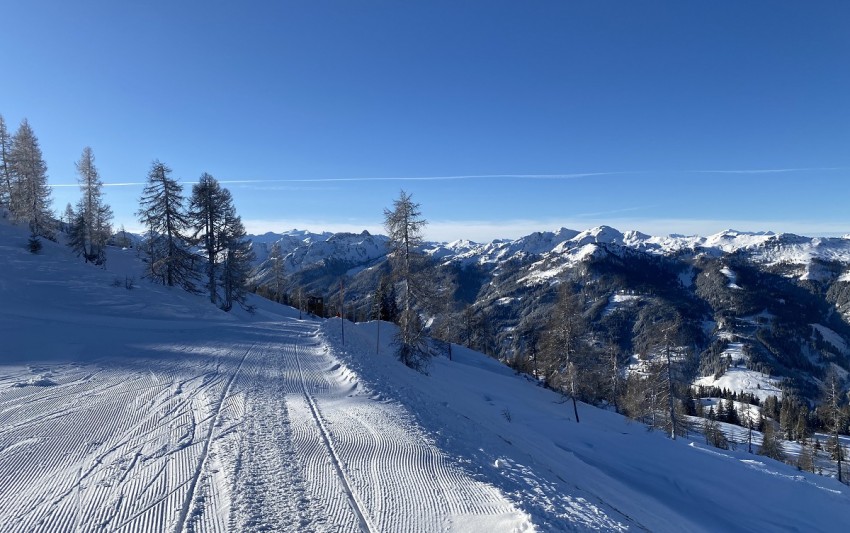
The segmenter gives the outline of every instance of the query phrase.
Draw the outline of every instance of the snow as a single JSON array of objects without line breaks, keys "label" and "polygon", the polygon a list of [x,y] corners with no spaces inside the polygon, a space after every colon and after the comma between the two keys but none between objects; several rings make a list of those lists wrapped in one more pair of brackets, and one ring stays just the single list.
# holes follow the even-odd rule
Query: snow
[{"label": "snow", "polygon": [[[782,394],[779,381],[759,372],[737,365],[746,363],[748,356],[743,352],[743,342],[730,342],[721,354],[721,358],[731,357],[734,366],[727,368],[723,375],[716,379],[712,376],[701,377],[694,381],[694,385],[710,387],[714,386],[734,392],[743,392],[751,394],[763,401],[770,396],[775,396],[781,400]],[[720,331],[717,336],[731,341],[738,337],[728,332]]]},{"label": "snow", "polygon": [[737,283],[737,274],[728,267],[724,267],[719,271],[726,276],[729,281],[728,287],[732,289],[738,289],[738,290],[742,289]]},{"label": "snow", "polygon": [[642,297],[639,295],[619,293],[610,295],[608,303],[602,313],[603,316],[608,316],[624,305],[628,305],[639,301]]},{"label": "snow", "polygon": [[[845,518],[850,500],[846,487],[831,479],[800,472],[786,465],[736,451],[717,453],[695,441],[673,441],[610,412],[580,405],[581,423],[576,423],[562,398],[483,355],[455,346],[452,360],[437,356],[424,376],[397,363],[388,346],[394,326],[380,323],[381,344],[376,346],[378,322],[355,324],[338,320],[298,320],[295,310],[256,298],[257,314],[220,312],[202,297],[144,282],[134,252],[110,249],[106,270],[83,264],[60,245],[47,242],[40,256],[25,251],[27,231],[0,222],[0,332],[4,348],[0,358],[0,521],[3,531],[472,531],[736,531],[777,530],[833,531]],[[122,283],[135,277],[132,291]]]},{"label": "snow", "polygon": [[831,344],[841,352],[841,353],[846,354],[850,353],[850,348],[848,348],[847,342],[836,332],[829,328],[821,324],[811,324],[811,326],[819,332],[825,341]]}]

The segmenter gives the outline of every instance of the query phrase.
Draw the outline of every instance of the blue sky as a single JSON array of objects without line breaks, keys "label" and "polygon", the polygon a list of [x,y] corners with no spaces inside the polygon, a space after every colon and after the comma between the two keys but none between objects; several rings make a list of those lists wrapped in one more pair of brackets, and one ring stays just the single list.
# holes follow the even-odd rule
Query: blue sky
[{"label": "blue sky", "polygon": [[653,233],[711,233],[725,229],[786,231],[811,235],[850,234],[850,3],[843,1],[801,2],[466,1],[72,2],[33,1],[4,4],[0,49],[5,51],[0,84],[0,110],[12,130],[26,116],[41,141],[58,210],[77,199],[74,165],[84,146],[92,146],[104,182],[115,184],[106,189],[119,226],[136,227],[134,212],[151,161],[157,157],[174,169],[174,176],[190,185],[205,171],[228,185],[249,230],[381,230],[382,212],[403,188],[411,193],[431,223],[426,236],[435,240],[508,238],[563,226],[582,229],[601,224]]}]

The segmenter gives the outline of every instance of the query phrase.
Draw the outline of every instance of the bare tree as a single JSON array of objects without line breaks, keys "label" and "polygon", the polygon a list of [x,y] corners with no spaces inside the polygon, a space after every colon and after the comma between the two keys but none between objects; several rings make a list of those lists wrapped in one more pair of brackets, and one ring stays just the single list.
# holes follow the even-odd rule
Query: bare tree
[{"label": "bare tree", "polygon": [[8,132],[5,120],[0,114],[0,206],[10,207],[12,188],[11,161],[11,138]]},{"label": "bare tree", "polygon": [[80,160],[76,164],[82,196],[70,224],[71,238],[68,243],[78,254],[83,256],[86,262],[92,262],[98,265],[104,264],[106,259],[105,251],[111,232],[110,222],[113,215],[111,209],[103,200],[102,188],[103,184],[94,163],[94,156],[90,147],[84,147]]},{"label": "bare tree", "polygon": [[430,357],[430,353],[425,342],[422,322],[415,307],[418,298],[428,289],[421,275],[423,258],[417,249],[422,242],[422,231],[428,222],[422,217],[419,204],[414,202],[411,196],[402,190],[398,199],[393,202],[393,209],[384,209],[384,225],[389,237],[389,247],[393,278],[403,288],[402,297],[403,302],[399,324],[399,331],[396,337],[397,355],[404,364],[412,368],[423,371]]},{"label": "bare tree", "polygon": [[196,292],[195,283],[197,277],[193,254],[189,251],[187,233],[190,227],[183,206],[182,186],[175,180],[170,177],[171,169],[159,161],[155,159],[148,174],[148,180],[140,200],[139,220],[148,230],[147,250],[148,276],[168,286],[180,286],[192,292]]},{"label": "bare tree", "polygon": [[678,310],[664,303],[653,303],[643,309],[634,328],[636,333],[635,344],[642,356],[649,362],[647,366],[649,374],[646,384],[650,385],[651,415],[654,427],[661,427],[657,419],[663,410],[663,426],[668,432],[672,440],[679,434],[685,434],[687,430],[685,419],[679,416],[678,395],[677,383],[680,379],[680,365],[685,358],[684,339],[684,325]]},{"label": "bare tree", "polygon": [[284,261],[280,242],[273,242],[269,256],[269,265],[272,276],[271,283],[274,293],[276,302],[280,303],[283,299],[285,280]]},{"label": "bare tree", "polygon": [[10,199],[10,210],[14,219],[28,222],[33,238],[42,237],[53,239],[50,189],[47,184],[47,167],[43,159],[38,140],[28,122],[25,118],[11,140],[11,147],[9,156],[11,184]]},{"label": "bare tree", "polygon": [[546,379],[553,387],[566,393],[571,398],[576,422],[580,422],[577,407],[578,381],[580,377],[580,352],[583,348],[583,337],[587,332],[587,323],[584,318],[581,299],[568,283],[563,282],[559,289],[558,300],[553,310],[544,339],[544,351],[543,356]]},{"label": "bare tree", "polygon": [[840,442],[839,435],[846,423],[843,411],[841,407],[842,397],[842,385],[840,379],[835,371],[831,370],[827,375],[822,387],[822,393],[823,405],[826,407],[828,428],[831,434],[830,441],[830,446],[832,449],[832,455],[837,465],[837,478],[839,482],[843,482],[842,473],[843,450]]}]

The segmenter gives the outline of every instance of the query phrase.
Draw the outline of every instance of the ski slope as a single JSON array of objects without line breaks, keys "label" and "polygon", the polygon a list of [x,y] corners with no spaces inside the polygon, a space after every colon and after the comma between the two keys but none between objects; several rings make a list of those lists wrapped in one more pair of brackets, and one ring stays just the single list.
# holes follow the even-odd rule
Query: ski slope
[{"label": "ski slope", "polygon": [[111,286],[117,271],[133,270],[133,252],[114,251],[109,272],[68,260],[65,249],[46,242],[44,255],[32,256],[22,249],[24,235],[5,226],[0,255],[4,284],[0,324],[6,349],[0,367],[0,520],[4,532],[55,531],[520,531],[533,529],[526,516],[496,488],[473,478],[431,440],[400,405],[362,393],[357,376],[344,367],[318,335],[319,321],[297,319],[292,310],[270,303],[255,315],[229,315],[209,307],[202,298],[140,282],[134,290]]},{"label": "ski slope", "polygon": [[850,504],[846,488],[830,478],[798,472],[789,466],[739,451],[714,452],[698,438],[673,442],[615,414],[581,405],[582,424],[575,424],[562,398],[480,354],[455,346],[453,361],[438,356],[425,376],[400,365],[391,354],[392,324],[298,319],[294,310],[257,299],[257,314],[220,312],[200,296],[149,284],[138,277],[139,263],[132,250],[111,250],[106,270],[83,264],[60,245],[48,243],[37,257],[26,252],[26,231],[0,222],[0,518],[3,532],[58,531],[238,531],[496,532],[527,531],[831,531],[845,520]]}]

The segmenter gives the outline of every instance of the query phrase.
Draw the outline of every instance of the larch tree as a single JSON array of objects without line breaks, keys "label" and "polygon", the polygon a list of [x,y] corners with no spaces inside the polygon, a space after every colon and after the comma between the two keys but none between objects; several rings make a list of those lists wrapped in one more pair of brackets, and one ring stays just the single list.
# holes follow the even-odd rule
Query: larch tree
[{"label": "larch tree", "polygon": [[430,355],[424,336],[424,326],[415,307],[418,299],[430,289],[422,273],[424,257],[417,251],[422,242],[422,233],[428,222],[422,217],[419,204],[414,202],[411,195],[402,190],[398,199],[394,200],[392,209],[384,209],[384,225],[389,238],[388,244],[393,280],[402,286],[402,307],[399,319],[399,330],[395,340],[398,358],[407,366],[421,371],[425,371]]},{"label": "larch tree", "polygon": [[231,310],[235,302],[244,306],[247,292],[246,286],[254,255],[240,218],[236,213],[230,191],[222,187],[211,175],[204,173],[193,187],[189,205],[188,220],[190,225],[194,230],[191,241],[203,249],[206,259],[207,291],[212,303],[220,306],[225,311]]},{"label": "larch tree", "polygon": [[687,432],[686,419],[680,415],[682,408],[679,401],[677,382],[681,380],[682,359],[685,354],[683,348],[685,333],[682,317],[676,309],[669,305],[656,302],[643,308],[634,327],[635,335],[634,343],[641,355],[648,361],[648,374],[641,382],[648,388],[649,414],[652,427],[663,427],[672,439]]},{"label": "larch tree", "polygon": [[92,262],[101,266],[106,260],[105,252],[107,243],[111,234],[111,227],[110,223],[113,215],[111,208],[104,202],[102,190],[103,184],[94,163],[94,156],[90,147],[84,147],[80,160],[76,164],[82,196],[74,213],[74,218],[70,224],[70,234],[69,245],[88,262]]},{"label": "larch tree", "polygon": [[844,482],[842,470],[843,455],[843,450],[839,436],[846,424],[844,413],[841,407],[843,391],[840,379],[835,371],[831,370],[827,375],[823,383],[821,393],[822,399],[822,403],[825,407],[827,416],[827,426],[830,432],[829,446],[832,451],[832,458],[836,461],[837,471],[837,478],[839,482]]},{"label": "larch tree", "polygon": [[0,114],[0,206],[10,208],[11,193],[12,189],[11,162],[11,138],[8,132],[5,120]]},{"label": "larch tree", "polygon": [[248,292],[247,285],[255,256],[252,247],[252,242],[248,238],[240,217],[236,213],[232,203],[230,203],[224,214],[224,224],[219,239],[223,247],[222,282],[223,299],[221,308],[226,311],[231,310],[234,303],[238,303],[246,310],[253,311],[253,307],[249,306],[246,301]]},{"label": "larch tree", "polygon": [[583,337],[587,331],[587,323],[584,318],[581,299],[568,283],[564,282],[560,285],[557,302],[553,310],[546,332],[544,333],[542,358],[546,380],[556,389],[567,395],[571,399],[576,423],[580,422],[577,406],[578,384],[582,367],[580,359],[583,344]]},{"label": "larch tree", "polygon": [[268,262],[271,275],[271,285],[274,295],[275,302],[281,303],[284,298],[284,289],[286,281],[285,272],[284,259],[280,243],[278,241],[273,243],[270,252]]},{"label": "larch tree", "polygon": [[232,208],[232,198],[228,190],[221,187],[217,180],[208,173],[204,173],[193,187],[189,204],[188,217],[189,225],[193,228],[192,243],[200,246],[206,256],[207,292],[212,303],[219,304],[218,287],[219,266],[222,261],[226,243],[222,242],[222,237],[224,233],[225,211]]},{"label": "larch tree", "polygon": [[140,199],[140,209],[137,214],[142,225],[147,228],[148,236],[145,249],[148,265],[148,277],[167,286],[179,286],[191,292],[196,292],[195,283],[197,276],[195,269],[195,258],[188,247],[187,233],[189,229],[188,219],[183,206],[182,186],[170,176],[171,169],[156,159],[152,164],[147,178],[147,182]]},{"label": "larch tree", "polygon": [[12,138],[9,157],[11,182],[10,191],[10,210],[14,219],[28,222],[33,238],[43,237],[53,239],[53,226],[50,208],[51,202],[50,189],[47,184],[47,167],[43,159],[38,140],[28,122],[25,118]]}]

